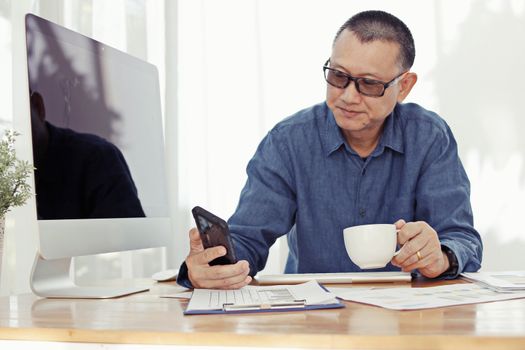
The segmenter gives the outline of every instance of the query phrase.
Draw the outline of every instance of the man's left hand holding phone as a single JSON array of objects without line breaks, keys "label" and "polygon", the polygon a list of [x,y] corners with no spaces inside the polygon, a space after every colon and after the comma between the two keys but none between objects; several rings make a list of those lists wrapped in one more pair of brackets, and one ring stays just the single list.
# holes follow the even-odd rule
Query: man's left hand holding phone
[{"label": "man's left hand holding phone", "polygon": [[249,263],[245,260],[237,261],[229,235],[228,227],[225,221],[212,214],[200,207],[196,207],[191,210],[198,228],[191,228],[189,233],[190,243],[190,252],[185,261],[188,269],[188,277],[194,288],[219,289],[236,289],[241,288],[247,285],[252,281],[252,277],[248,275],[250,271]]}]

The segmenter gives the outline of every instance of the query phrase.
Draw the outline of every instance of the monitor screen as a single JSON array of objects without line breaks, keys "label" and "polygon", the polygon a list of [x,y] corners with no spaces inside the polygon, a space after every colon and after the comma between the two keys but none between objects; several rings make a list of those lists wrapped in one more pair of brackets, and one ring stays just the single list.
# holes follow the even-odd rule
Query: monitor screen
[{"label": "monitor screen", "polygon": [[164,144],[158,74],[155,66],[121,51],[29,13],[26,17],[27,60],[30,100],[37,215],[39,222],[40,254],[45,258],[58,258],[162,246],[167,246],[170,229]]}]

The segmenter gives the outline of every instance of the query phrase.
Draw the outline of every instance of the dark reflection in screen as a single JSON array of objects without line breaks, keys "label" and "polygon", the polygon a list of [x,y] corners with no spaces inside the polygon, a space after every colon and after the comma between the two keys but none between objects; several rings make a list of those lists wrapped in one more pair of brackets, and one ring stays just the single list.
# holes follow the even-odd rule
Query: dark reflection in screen
[{"label": "dark reflection in screen", "polygon": [[37,211],[39,219],[67,219],[141,217],[145,216],[128,166],[120,150],[110,142],[94,134],[80,133],[70,129],[57,127],[45,120],[45,102],[38,91],[30,91],[32,136],[35,171],[35,184],[37,195]]},{"label": "dark reflection in screen", "polygon": [[29,80],[37,210],[39,219],[119,218],[126,217],[165,216],[167,212],[165,189],[162,130],[157,71],[152,65],[36,16],[28,15],[26,19]]}]

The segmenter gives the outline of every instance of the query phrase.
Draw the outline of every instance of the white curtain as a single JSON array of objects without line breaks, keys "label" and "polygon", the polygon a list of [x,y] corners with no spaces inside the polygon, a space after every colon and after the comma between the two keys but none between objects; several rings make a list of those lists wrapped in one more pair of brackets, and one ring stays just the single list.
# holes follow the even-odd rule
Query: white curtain
[{"label": "white curtain", "polygon": [[[525,126],[520,101],[525,71],[522,66],[525,44],[521,37],[525,30],[524,2],[500,0],[437,1],[375,0],[366,2],[354,0],[114,0],[0,1],[0,121],[3,126],[9,125],[23,92],[17,76],[21,71],[19,54],[23,53],[22,15],[30,11],[156,64],[161,78],[167,148],[172,161],[170,172],[175,245],[169,249],[167,265],[157,261],[158,254],[154,252],[103,257],[112,261],[115,269],[96,268],[96,261],[88,259],[77,264],[78,278],[146,276],[158,268],[178,266],[187,254],[188,246],[187,230],[193,225],[190,210],[195,205],[202,206],[227,219],[235,209],[240,191],[246,179],[245,167],[261,139],[276,122],[300,109],[324,100],[325,88],[321,66],[330,54],[333,36],[341,24],[354,13],[367,9],[383,9],[401,17],[411,29],[416,42],[416,62],[413,68],[419,75],[419,80],[409,99],[439,113],[450,124],[457,139],[461,155],[472,184],[472,200],[476,225],[485,242],[484,270],[518,269],[525,265],[525,232],[521,223],[521,215],[525,210],[525,137]],[[27,291],[27,276],[36,244],[35,233],[26,232],[24,238],[10,237],[7,269],[12,277],[2,276],[2,289],[12,293]],[[265,272],[272,273],[282,272],[286,251],[286,242],[280,239],[273,248]],[[21,225],[11,220],[11,226]]]}]

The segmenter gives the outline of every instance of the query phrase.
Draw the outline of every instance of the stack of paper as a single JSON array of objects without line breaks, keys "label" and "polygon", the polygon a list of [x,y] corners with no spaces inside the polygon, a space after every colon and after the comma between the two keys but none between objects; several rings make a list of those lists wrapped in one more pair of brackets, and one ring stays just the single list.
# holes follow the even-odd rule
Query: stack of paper
[{"label": "stack of paper", "polygon": [[486,272],[466,273],[462,273],[461,276],[467,279],[499,292],[525,291],[525,271],[502,271],[500,272]]},{"label": "stack of paper", "polygon": [[186,310],[183,314],[200,314],[223,313],[283,311],[337,308],[344,307],[343,303],[336,299],[335,295],[327,291],[314,281],[298,285],[262,286],[247,286],[237,290],[195,289]]}]

